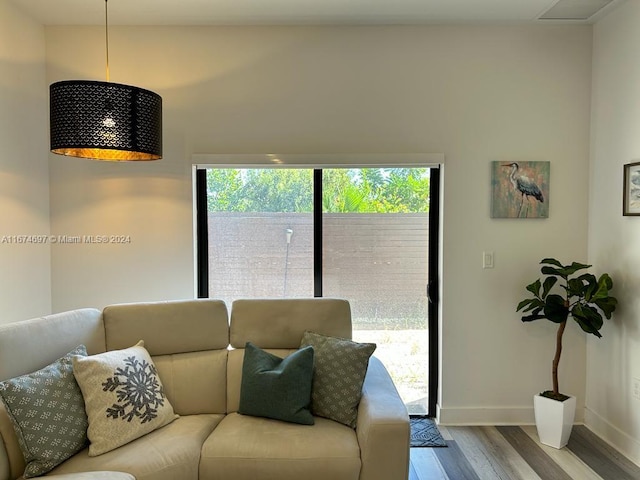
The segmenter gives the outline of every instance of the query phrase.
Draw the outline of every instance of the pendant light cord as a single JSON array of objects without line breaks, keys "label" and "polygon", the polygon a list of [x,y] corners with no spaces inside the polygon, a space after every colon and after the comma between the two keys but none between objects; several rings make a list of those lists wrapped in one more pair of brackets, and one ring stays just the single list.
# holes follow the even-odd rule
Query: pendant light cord
[{"label": "pendant light cord", "polygon": [[105,33],[106,55],[106,81],[108,82],[110,81],[109,60],[109,45],[108,22],[108,7],[107,9],[108,0],[105,0]]}]

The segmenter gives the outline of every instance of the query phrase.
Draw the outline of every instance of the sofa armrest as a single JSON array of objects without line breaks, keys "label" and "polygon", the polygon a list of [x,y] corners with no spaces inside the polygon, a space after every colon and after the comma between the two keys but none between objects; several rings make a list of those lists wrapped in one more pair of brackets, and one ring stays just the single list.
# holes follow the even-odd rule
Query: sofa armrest
[{"label": "sofa armrest", "polygon": [[378,358],[371,356],[363,388],[363,394],[359,405],[356,431],[361,453],[362,466],[359,480],[404,480],[408,478],[409,465],[410,429],[408,412],[387,370]]},{"label": "sofa armrest", "polygon": [[11,479],[10,473],[9,460],[1,435],[0,438],[0,480]]}]

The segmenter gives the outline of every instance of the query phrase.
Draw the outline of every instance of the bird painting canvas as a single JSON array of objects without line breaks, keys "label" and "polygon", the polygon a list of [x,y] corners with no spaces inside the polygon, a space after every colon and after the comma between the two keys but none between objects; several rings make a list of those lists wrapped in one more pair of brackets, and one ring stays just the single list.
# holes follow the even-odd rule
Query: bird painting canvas
[{"label": "bird painting canvas", "polygon": [[623,215],[640,216],[640,162],[633,163],[624,165],[624,188],[623,193],[624,197],[623,202]]},{"label": "bird painting canvas", "polygon": [[549,195],[550,161],[494,161],[492,165],[492,191],[491,218],[549,218]]}]

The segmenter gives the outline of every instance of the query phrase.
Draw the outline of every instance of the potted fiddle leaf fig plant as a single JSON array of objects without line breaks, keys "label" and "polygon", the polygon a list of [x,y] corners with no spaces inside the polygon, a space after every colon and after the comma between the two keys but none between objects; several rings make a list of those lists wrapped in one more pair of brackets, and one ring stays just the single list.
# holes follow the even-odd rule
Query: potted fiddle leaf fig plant
[{"label": "potted fiddle leaf fig plant", "polygon": [[552,363],[552,380],[553,388],[534,396],[534,409],[538,434],[542,443],[561,449],[568,441],[575,415],[576,397],[559,392],[558,369],[562,351],[562,341],[568,318],[572,318],[584,332],[601,337],[600,331],[604,322],[603,317],[610,319],[617,305],[617,299],[609,294],[613,286],[612,278],[605,272],[597,279],[593,274],[582,272],[592,266],[575,262],[564,266],[555,258],[545,258],[540,263],[543,280],[539,279],[526,286],[526,290],[534,297],[521,300],[516,311],[523,313],[521,320],[525,323],[540,319],[546,319],[558,325],[555,354]]}]

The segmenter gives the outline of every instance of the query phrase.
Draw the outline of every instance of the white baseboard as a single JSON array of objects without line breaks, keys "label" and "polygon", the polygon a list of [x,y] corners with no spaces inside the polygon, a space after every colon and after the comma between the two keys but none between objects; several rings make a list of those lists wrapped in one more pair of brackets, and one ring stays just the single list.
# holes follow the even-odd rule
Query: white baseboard
[{"label": "white baseboard", "polygon": [[596,413],[588,408],[585,408],[585,425],[592,431],[609,444],[626,456],[636,464],[640,465],[640,441],[632,437],[612,424]]},{"label": "white baseboard", "polygon": [[[443,407],[437,404],[437,414],[436,419],[438,423],[444,426],[454,426],[458,425],[462,426],[499,425],[531,425],[535,424],[535,420],[532,397],[531,406],[525,407]],[[576,411],[575,424],[582,424],[584,420],[583,409],[579,408]]]},{"label": "white baseboard", "polygon": [[457,407],[450,408],[437,406],[437,423],[445,426],[450,426],[463,425],[467,426],[480,425],[529,425],[535,423],[533,405],[533,401],[530,407]]}]

